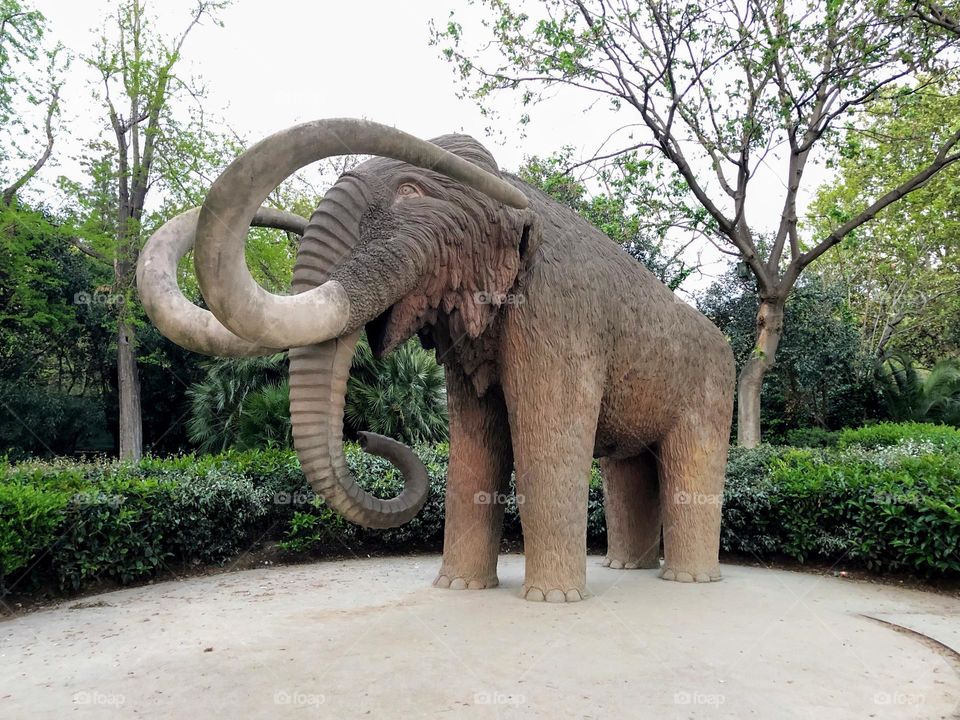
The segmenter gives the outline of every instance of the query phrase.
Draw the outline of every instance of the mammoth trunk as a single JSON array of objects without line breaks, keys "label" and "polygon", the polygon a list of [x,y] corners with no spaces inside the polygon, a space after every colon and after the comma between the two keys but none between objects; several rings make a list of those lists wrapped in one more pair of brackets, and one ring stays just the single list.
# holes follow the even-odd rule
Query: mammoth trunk
[{"label": "mammoth trunk", "polygon": [[[322,496],[329,506],[350,521],[364,526],[382,528],[400,525],[415,516],[425,501],[428,487],[426,470],[409,448],[381,436],[365,434],[363,440],[366,451],[389,458],[405,477],[405,490],[399,497],[389,500],[378,499],[358,486],[347,467],[342,446],[343,411],[351,361],[359,334],[358,329],[348,335],[319,344],[290,350],[290,408],[295,446],[306,478],[317,493]],[[369,200],[364,183],[349,176],[342,179],[329,191],[312,217],[303,237],[294,273],[293,286],[295,292],[302,292],[325,282],[334,268],[358,242],[359,219]]]},{"label": "mammoth trunk", "polygon": [[783,330],[784,309],[782,300],[765,300],[761,302],[756,321],[756,339],[753,351],[741,369],[737,391],[737,441],[740,446],[750,448],[756,447],[760,442],[760,423],[761,393],[765,374],[775,362],[776,352]]}]

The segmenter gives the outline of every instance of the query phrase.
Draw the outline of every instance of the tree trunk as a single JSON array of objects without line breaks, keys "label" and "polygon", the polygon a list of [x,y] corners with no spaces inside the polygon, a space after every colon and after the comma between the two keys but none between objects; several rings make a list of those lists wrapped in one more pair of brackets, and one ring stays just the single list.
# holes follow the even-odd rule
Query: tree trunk
[{"label": "tree trunk", "polygon": [[741,370],[738,382],[738,412],[737,439],[738,445],[749,448],[756,447],[760,442],[760,424],[761,392],[765,374],[774,363],[777,349],[783,330],[784,301],[778,298],[762,300],[758,311],[756,323],[756,342],[753,352]]},{"label": "tree trunk", "polygon": [[119,420],[119,458],[137,461],[142,457],[142,428],[140,387],[135,344],[135,332],[133,324],[122,314],[118,323],[118,386],[120,415]]}]

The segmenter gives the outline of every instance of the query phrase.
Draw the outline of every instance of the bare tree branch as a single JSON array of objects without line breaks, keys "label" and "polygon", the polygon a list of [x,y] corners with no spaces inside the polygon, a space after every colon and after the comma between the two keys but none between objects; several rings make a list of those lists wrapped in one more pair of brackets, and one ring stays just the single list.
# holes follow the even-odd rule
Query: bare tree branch
[{"label": "bare tree branch", "polygon": [[82,252],[90,257],[108,265],[113,265],[112,259],[95,249],[87,243],[80,239],[75,237],[66,237],[67,242]]},{"label": "bare tree branch", "polygon": [[918,18],[930,24],[960,36],[960,17],[954,14],[949,13],[942,5],[932,0],[918,0],[914,5],[914,12]]}]

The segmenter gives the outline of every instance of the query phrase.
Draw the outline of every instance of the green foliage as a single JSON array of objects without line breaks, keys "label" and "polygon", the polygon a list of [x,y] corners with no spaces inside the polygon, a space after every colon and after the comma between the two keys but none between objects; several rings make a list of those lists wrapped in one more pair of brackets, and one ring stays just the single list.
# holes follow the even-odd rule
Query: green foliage
[{"label": "green foliage", "polygon": [[0,487],[0,597],[4,594],[5,582],[14,577],[32,561],[52,545],[63,522],[63,510],[70,496],[59,491],[15,483],[2,483]]},{"label": "green foliage", "polygon": [[278,543],[278,547],[283,550],[295,554],[301,554],[312,550],[321,544],[326,534],[323,529],[322,519],[316,514],[296,511],[290,519],[282,541]]},{"label": "green foliage", "polygon": [[155,509],[168,507],[169,498],[165,488],[151,480],[119,476],[107,476],[97,485],[73,496],[65,511],[62,534],[51,551],[51,564],[59,586],[63,590],[77,590],[93,581],[111,579],[125,584],[153,574],[164,567],[165,561],[171,556],[164,549],[163,525],[156,522]]},{"label": "green foliage", "polygon": [[785,444],[789,446],[809,448],[824,447],[830,447],[836,445],[838,440],[838,432],[816,427],[800,428],[788,430],[785,434]]},{"label": "green foliage", "polygon": [[[289,386],[286,377],[287,360],[284,354],[269,357],[248,359],[219,359],[206,364],[206,378],[190,388],[191,413],[187,424],[191,440],[203,452],[219,452],[230,448],[242,450],[270,447],[292,448],[292,430],[289,411]],[[446,394],[442,367],[436,363],[433,353],[420,347],[416,340],[407,341],[384,359],[375,359],[364,336],[358,344],[348,385],[345,407],[345,425],[352,437],[359,431],[371,431],[390,436],[410,444],[442,441],[447,435]]]},{"label": "green foliage", "polygon": [[767,470],[769,465],[780,451],[768,445],[761,445],[754,449],[730,446],[724,492],[723,519],[721,527],[721,547],[727,551],[741,552],[754,556],[765,557],[778,551],[781,545],[775,513],[775,489],[770,482]]},{"label": "green foliage", "polygon": [[289,416],[289,394],[285,378],[287,362],[284,353],[266,357],[234,359],[216,359],[206,364],[206,377],[187,391],[191,412],[187,425],[190,439],[204,453],[221,452],[229,448],[244,449],[273,446],[290,447],[292,443]]},{"label": "green foliage", "polygon": [[415,339],[408,340],[387,356],[378,360],[374,357],[366,338],[362,336],[357,346],[348,383],[344,415],[347,428],[353,432],[367,430],[398,439],[408,444],[435,442],[446,439],[448,430],[445,381],[442,367],[436,362],[433,352],[423,349]]},{"label": "green foliage", "polygon": [[951,440],[939,446],[915,444],[918,438],[939,436],[941,429],[890,425],[842,433],[839,450],[800,450],[762,446],[754,450],[732,449],[725,496],[722,549],[762,557],[786,556],[802,562],[813,560],[861,565],[876,571],[909,571],[925,577],[960,574],[960,462],[955,429]]},{"label": "green foliage", "polygon": [[919,422],[937,422],[960,425],[960,361],[953,359],[944,359],[937,362],[931,370],[918,369],[912,360],[904,354],[896,353],[881,364],[878,372],[889,417],[898,420],[911,420]]},{"label": "green foliage", "polygon": [[[175,562],[222,563],[247,547],[272,527],[285,521],[295,509],[313,500],[294,455],[286,450],[201,457],[183,456],[166,459],[147,458],[135,465],[111,463],[32,462],[0,466],[0,518],[4,519],[0,540],[0,558],[4,564],[0,584],[12,588],[11,580],[35,586],[42,580],[53,582],[63,591],[74,591],[107,579],[125,584],[154,574]],[[38,561],[30,576],[21,581],[16,572],[32,559]]]},{"label": "green foliage", "polygon": [[8,206],[0,205],[0,404],[0,451],[18,459],[31,455],[68,454],[78,449],[109,448],[101,393],[108,371],[103,359],[109,356],[111,340],[105,329],[106,307],[94,300],[108,273],[69,246],[63,232],[48,215],[15,202]]},{"label": "green foliage", "polygon": [[846,429],[839,432],[837,443],[840,448],[859,446],[865,449],[874,449],[910,443],[917,445],[925,444],[942,451],[952,453],[960,452],[960,429],[943,425],[916,422],[896,423],[885,422],[853,429]]},{"label": "green foliage", "polygon": [[34,165],[39,159],[41,167],[49,155],[44,156],[48,141],[45,124],[48,112],[52,122],[59,114],[59,93],[69,60],[62,46],[50,47],[48,40],[48,23],[44,15],[20,0],[0,0],[0,110],[0,186],[11,198],[16,197],[16,191],[34,176],[38,167]]},{"label": "green foliage", "polygon": [[[880,358],[895,352],[906,354],[929,366],[944,356],[960,353],[960,213],[960,165],[952,165],[936,175],[924,186],[882,211],[875,220],[856,230],[818,264],[818,271],[848,288],[848,303],[855,313],[865,345]],[[810,207],[807,224],[818,234],[825,235],[929,161],[960,122],[960,85],[948,82],[932,83],[927,76],[910,92],[891,90],[865,114],[865,127],[849,127],[832,161],[836,174],[835,179],[820,188]]]},{"label": "green foliage", "polygon": [[48,214],[17,203],[6,207],[0,206],[0,377],[20,382],[40,380],[51,374],[63,385],[71,385],[79,391],[99,381],[95,360],[89,356],[102,351],[107,342],[103,329],[108,317],[107,303],[98,301],[107,297],[100,288],[109,281],[110,273],[70,247],[64,230]]},{"label": "green foliage", "polygon": [[[152,576],[167,566],[187,562],[223,563],[262,539],[276,539],[280,549],[292,554],[331,554],[440,549],[443,533],[443,512],[449,448],[444,444],[415,448],[430,474],[428,500],[418,516],[402,527],[379,531],[353,526],[331,511],[307,486],[293,452],[276,450],[198,457],[147,458],[137,464],[45,462],[0,465],[0,587],[20,590],[54,584],[69,593],[107,579],[124,584]],[[818,561],[859,565],[878,571],[909,571],[922,576],[960,576],[960,429],[920,424],[883,424],[842,432],[836,447],[800,449],[763,445],[755,449],[731,448],[728,462],[721,541],[723,550],[763,558],[789,557],[801,562]],[[402,490],[402,479],[388,462],[348,444],[344,455],[359,484],[380,498],[394,497]],[[594,548],[606,542],[600,477],[595,463],[588,492],[588,540]],[[521,540],[518,502],[511,483],[505,502],[504,538]]]},{"label": "green foliage", "polygon": [[255,479],[227,462],[193,478],[189,483],[177,482],[169,485],[170,506],[166,517],[161,512],[159,524],[170,556],[210,563],[222,563],[243,549],[243,544],[268,516],[276,494],[272,487],[259,484]]},{"label": "green foliage", "polygon": [[0,0],[0,17],[3,21],[0,27],[0,125],[5,125],[12,120],[14,98],[17,93],[28,89],[24,84],[22,74],[16,72],[24,63],[29,64],[37,59],[37,51],[47,29],[46,19],[41,13],[16,0]]},{"label": "green foliage", "polygon": [[[785,305],[783,334],[776,355],[776,365],[765,375],[761,418],[764,436],[781,441],[790,430],[808,427],[837,428],[862,424],[866,419],[876,417],[880,410],[879,390],[875,381],[873,360],[862,352],[857,325],[846,308],[842,289],[812,277],[798,284]],[[739,279],[732,267],[698,299],[699,308],[725,333],[733,348],[739,372],[755,348],[755,332],[758,301],[754,289]]]},{"label": "green foliage", "polygon": [[103,444],[106,439],[100,434],[104,429],[104,409],[98,398],[57,393],[54,388],[0,379],[0,406],[4,410],[0,414],[0,452],[15,460],[21,460],[31,456],[42,456],[72,454],[79,449],[91,449]]}]

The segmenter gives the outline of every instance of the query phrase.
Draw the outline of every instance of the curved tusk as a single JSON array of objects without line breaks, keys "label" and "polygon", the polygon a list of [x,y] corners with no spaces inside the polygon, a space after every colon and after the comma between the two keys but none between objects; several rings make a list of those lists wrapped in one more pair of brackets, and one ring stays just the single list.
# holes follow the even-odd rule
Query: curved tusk
[{"label": "curved tusk", "polygon": [[230,331],[255,343],[270,347],[303,347],[340,336],[349,319],[349,299],[343,287],[333,280],[298,295],[285,296],[270,294],[256,283],[245,263],[242,240],[252,218],[269,193],[299,168],[333,155],[369,154],[392,158],[442,173],[515,208],[527,207],[527,198],[521,191],[504,180],[435,145],[398,130],[372,122],[350,119],[325,119],[297,125],[260,141],[232,163],[213,184],[203,205],[197,225],[195,261],[201,293],[214,314]]},{"label": "curved tusk", "polygon": [[[193,208],[171,219],[153,234],[141,252],[137,267],[137,288],[148,317],[164,336],[186,349],[207,355],[230,357],[249,357],[275,354],[283,349],[255,344],[235,335],[222,325],[210,312],[195,305],[184,296],[177,282],[177,267],[182,257],[193,248],[196,228],[200,208]],[[302,235],[308,222],[305,218],[289,213],[269,208],[259,208],[250,225],[275,228]]]}]

